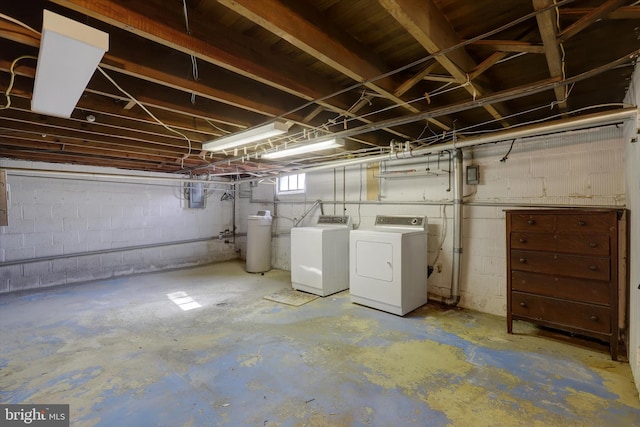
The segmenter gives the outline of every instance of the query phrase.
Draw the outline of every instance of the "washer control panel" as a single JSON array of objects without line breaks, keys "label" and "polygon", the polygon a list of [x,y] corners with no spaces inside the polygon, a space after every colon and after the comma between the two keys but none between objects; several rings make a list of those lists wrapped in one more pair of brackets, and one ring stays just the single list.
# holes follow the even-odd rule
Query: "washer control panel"
[{"label": "washer control panel", "polygon": [[321,215],[318,220],[317,224],[332,225],[350,225],[350,216],[339,216],[325,215]]}]

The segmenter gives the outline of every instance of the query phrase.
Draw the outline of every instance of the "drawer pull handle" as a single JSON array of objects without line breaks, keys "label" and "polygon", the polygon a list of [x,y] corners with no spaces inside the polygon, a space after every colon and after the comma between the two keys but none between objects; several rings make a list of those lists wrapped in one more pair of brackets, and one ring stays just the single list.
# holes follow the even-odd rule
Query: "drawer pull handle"
[{"label": "drawer pull handle", "polygon": [[526,239],[520,238],[519,241],[521,243],[526,243]]},{"label": "drawer pull handle", "polygon": [[584,226],[586,225],[585,221],[581,220],[578,222],[579,227],[580,226]]},{"label": "drawer pull handle", "polygon": [[598,245],[594,242],[590,242],[589,245],[591,248],[594,248]]},{"label": "drawer pull handle", "polygon": [[597,319],[599,318],[595,315],[591,315],[593,316],[590,316],[590,320],[595,321],[599,320]]},{"label": "drawer pull handle", "polygon": [[519,261],[521,263],[526,263],[526,259],[524,258],[520,258]]},{"label": "drawer pull handle", "polygon": [[597,270],[597,266],[593,265],[589,266],[589,268],[591,271],[595,271]]},{"label": "drawer pull handle", "polygon": [[528,224],[530,225],[534,225],[535,223],[535,221],[531,219],[529,221],[528,219]]},{"label": "drawer pull handle", "polygon": [[526,303],[525,302],[521,302],[518,304],[522,307],[526,307]]}]

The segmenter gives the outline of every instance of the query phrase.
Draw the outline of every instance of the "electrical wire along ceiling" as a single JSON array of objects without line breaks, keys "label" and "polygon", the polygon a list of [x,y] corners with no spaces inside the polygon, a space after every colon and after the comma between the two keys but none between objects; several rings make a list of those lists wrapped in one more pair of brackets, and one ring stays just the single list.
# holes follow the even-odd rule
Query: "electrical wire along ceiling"
[{"label": "electrical wire along ceiling", "polygon": [[[116,167],[122,169],[242,178],[268,176],[349,159],[366,158],[399,150],[410,151],[459,141],[501,130],[632,107],[622,104],[640,48],[640,2],[632,0],[233,0],[34,0],[0,2],[0,135],[0,157],[37,161]],[[59,105],[72,89],[69,83],[58,83],[61,94],[43,99],[36,92],[40,76],[53,76],[44,69],[45,56],[56,69],[78,70],[73,63],[88,56],[79,49],[67,50],[72,55],[48,55],[45,15],[74,22],[73,27],[109,38],[96,56],[99,65],[90,65],[88,83],[80,87],[66,115],[32,107],[42,101]]]}]

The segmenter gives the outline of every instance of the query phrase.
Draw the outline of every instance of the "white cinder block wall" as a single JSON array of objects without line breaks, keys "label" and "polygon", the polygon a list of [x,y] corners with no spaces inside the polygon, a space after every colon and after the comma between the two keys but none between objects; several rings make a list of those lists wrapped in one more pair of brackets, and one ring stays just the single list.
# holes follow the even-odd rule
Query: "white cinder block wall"
[{"label": "white cinder block wall", "polygon": [[[480,166],[480,185],[464,185],[463,245],[460,306],[498,315],[506,315],[506,239],[504,210],[526,206],[555,205],[620,207],[625,206],[624,161],[625,151],[621,129],[610,126],[597,129],[579,131],[515,141],[506,159],[501,161],[510,150],[511,141],[479,146],[464,150],[464,166],[473,164]],[[429,293],[449,297],[451,282],[453,222],[452,190],[448,173],[450,166],[447,154],[440,156],[434,155],[417,163],[397,165],[391,162],[382,165],[382,171],[394,177],[367,180],[367,167],[361,165],[307,174],[307,193],[298,195],[278,196],[278,204],[251,203],[249,197],[240,200],[244,214],[267,208],[275,212],[272,266],[290,271],[290,230],[293,223],[318,199],[323,200],[325,214],[346,214],[352,217],[354,224],[364,227],[371,226],[377,214],[406,214],[427,215],[429,223],[429,265],[436,267],[428,282]],[[254,200],[273,200],[273,185],[260,184],[250,189]],[[300,225],[313,225],[321,211],[315,208]],[[376,167],[373,174],[380,175]],[[246,222],[245,216],[239,222]]]},{"label": "white cinder block wall", "polygon": [[[630,219],[630,251],[631,255],[629,264],[630,274],[630,296],[629,300],[630,310],[630,327],[629,360],[634,376],[636,387],[640,393],[640,256],[640,203],[640,116],[637,121],[627,123],[624,131],[625,149],[625,163],[627,194],[627,206],[632,212]],[[636,64],[635,71],[624,102],[638,107],[640,100],[640,64]]]},{"label": "white cinder block wall", "polygon": [[[232,259],[236,257],[235,246],[218,239],[171,245],[167,243],[209,238],[232,226],[233,201],[220,201],[221,191],[215,191],[207,200],[206,209],[184,209],[181,205],[180,184],[154,181],[129,181],[86,178],[20,176],[9,174],[8,181],[10,192],[9,226],[0,227],[0,292],[66,284]],[[94,173],[123,173],[115,169],[65,166],[0,159],[0,168],[7,167],[60,169]],[[155,245],[146,249],[125,250],[127,247]],[[220,190],[229,188],[221,185]]]}]

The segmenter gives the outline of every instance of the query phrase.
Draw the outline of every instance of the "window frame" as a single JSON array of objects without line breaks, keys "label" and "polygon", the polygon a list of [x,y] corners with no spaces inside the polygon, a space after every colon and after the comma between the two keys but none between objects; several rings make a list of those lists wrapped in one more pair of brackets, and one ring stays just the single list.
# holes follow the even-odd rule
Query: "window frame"
[{"label": "window frame", "polygon": [[[306,192],[306,173],[299,173],[276,178],[276,193],[279,195],[297,194],[301,194]],[[291,178],[295,176],[295,188],[292,188],[291,183]],[[282,190],[282,185],[286,179],[286,183],[287,189]],[[299,178],[302,177],[302,180]]]}]

